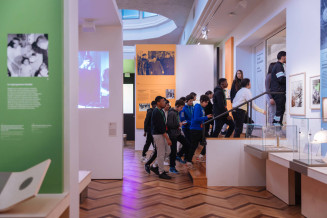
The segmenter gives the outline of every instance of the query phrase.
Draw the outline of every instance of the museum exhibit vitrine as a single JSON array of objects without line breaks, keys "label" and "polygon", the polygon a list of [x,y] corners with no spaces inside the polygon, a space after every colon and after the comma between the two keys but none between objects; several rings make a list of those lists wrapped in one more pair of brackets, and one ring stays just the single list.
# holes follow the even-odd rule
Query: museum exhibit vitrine
[{"label": "museum exhibit vitrine", "polygon": [[324,152],[322,148],[327,142],[327,130],[321,130],[321,118],[299,118],[295,117],[297,118],[293,118],[293,124],[298,125],[298,147],[293,153],[293,158],[294,162],[302,164],[308,166],[313,166],[317,167],[321,166],[323,167],[327,166],[327,161],[326,152]]},{"label": "museum exhibit vitrine", "polygon": [[266,126],[251,124],[246,125],[246,137],[248,140],[247,146],[251,147],[258,150],[268,152],[292,152],[297,146],[297,126],[293,125],[277,126]]}]

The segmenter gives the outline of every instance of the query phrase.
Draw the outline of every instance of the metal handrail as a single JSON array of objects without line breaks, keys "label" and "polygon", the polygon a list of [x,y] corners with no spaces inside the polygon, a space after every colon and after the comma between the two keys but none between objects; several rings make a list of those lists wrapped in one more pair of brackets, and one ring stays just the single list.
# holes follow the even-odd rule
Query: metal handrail
[{"label": "metal handrail", "polygon": [[[218,115],[219,116],[214,117],[211,119],[203,123],[203,138],[205,141],[205,124],[211,123],[211,122],[224,116],[228,114],[233,111],[238,109],[244,105],[247,105],[247,111],[251,110],[250,115],[251,113],[250,120],[251,122],[252,118],[252,102],[258,98],[262,97],[264,95],[269,94],[274,95],[278,95],[285,94],[285,92],[265,92],[261,94],[256,96],[249,100],[243,103],[236,107],[234,107],[231,109],[223,113]],[[250,109],[249,106],[249,102],[250,104]]]}]

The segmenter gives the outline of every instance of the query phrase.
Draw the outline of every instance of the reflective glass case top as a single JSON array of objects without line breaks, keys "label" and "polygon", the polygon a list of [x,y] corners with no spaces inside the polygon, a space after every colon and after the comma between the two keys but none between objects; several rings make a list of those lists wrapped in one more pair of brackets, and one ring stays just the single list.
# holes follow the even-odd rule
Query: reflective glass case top
[{"label": "reflective glass case top", "polygon": [[327,146],[327,131],[321,129],[321,124],[322,118],[293,118],[293,124],[298,126],[298,148],[293,153],[293,159],[295,162],[309,166],[327,166],[327,161],[326,152],[323,152],[324,149],[322,149],[323,146]]},{"label": "reflective glass case top", "polygon": [[293,125],[277,126],[265,126],[250,124],[248,124],[246,128],[246,137],[249,141],[248,145],[252,147],[262,151],[273,152],[292,152],[297,146],[297,127]]}]

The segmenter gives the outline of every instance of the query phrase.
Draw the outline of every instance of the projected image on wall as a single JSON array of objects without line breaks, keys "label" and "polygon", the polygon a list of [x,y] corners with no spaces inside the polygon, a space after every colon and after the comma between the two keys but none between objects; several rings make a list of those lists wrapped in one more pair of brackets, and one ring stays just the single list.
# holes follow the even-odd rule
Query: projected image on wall
[{"label": "projected image on wall", "polygon": [[101,51],[80,51],[79,54],[79,108],[109,108],[109,52]]}]

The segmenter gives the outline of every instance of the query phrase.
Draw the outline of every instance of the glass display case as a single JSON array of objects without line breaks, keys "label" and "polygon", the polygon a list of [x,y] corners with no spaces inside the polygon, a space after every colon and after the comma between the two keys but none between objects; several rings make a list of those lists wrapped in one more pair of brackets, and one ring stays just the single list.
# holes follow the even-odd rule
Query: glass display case
[{"label": "glass display case", "polygon": [[246,137],[248,140],[247,146],[254,148],[261,151],[272,152],[291,152],[297,148],[297,126],[293,125],[277,126],[265,126],[252,124],[248,124],[246,128]]},{"label": "glass display case", "polygon": [[327,130],[321,130],[321,124],[322,118],[293,118],[293,124],[298,126],[298,148],[293,153],[293,161],[307,166],[316,167],[327,167],[327,159],[326,155],[327,145]]}]

